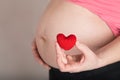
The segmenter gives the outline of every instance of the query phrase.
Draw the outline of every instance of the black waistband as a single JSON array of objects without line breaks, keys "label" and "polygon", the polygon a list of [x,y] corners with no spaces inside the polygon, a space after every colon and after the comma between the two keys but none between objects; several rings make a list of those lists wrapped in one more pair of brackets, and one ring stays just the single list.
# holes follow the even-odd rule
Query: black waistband
[{"label": "black waistband", "polygon": [[[73,73],[61,72],[57,69],[52,67],[50,71],[49,70],[50,76],[50,78],[56,78],[53,80],[57,80],[55,79],[60,80],[72,80],[70,79],[75,80],[81,80],[79,79],[84,80],[84,79],[89,80],[93,80],[91,79],[95,80],[99,80],[102,79],[103,80],[103,79],[107,80],[105,79],[110,80],[120,80],[120,62],[116,62],[116,63],[111,64],[97,69],[88,71],[81,72],[77,73]],[[54,79],[49,79],[52,80]]]}]

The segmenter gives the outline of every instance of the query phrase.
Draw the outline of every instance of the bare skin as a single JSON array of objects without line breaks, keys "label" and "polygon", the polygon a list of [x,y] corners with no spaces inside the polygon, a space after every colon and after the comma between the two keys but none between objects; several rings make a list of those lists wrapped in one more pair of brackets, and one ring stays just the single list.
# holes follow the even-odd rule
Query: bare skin
[{"label": "bare skin", "polygon": [[[93,51],[95,51],[102,47],[113,40],[115,38],[110,29],[104,21],[102,20],[96,15],[86,9],[82,7],[69,2],[67,2],[63,0],[51,0],[49,4],[41,18],[40,21],[39,25],[36,32],[35,40],[33,44],[33,54],[37,56],[34,57],[38,57],[36,59],[41,63],[47,66],[49,65],[53,67],[58,68],[59,66],[57,65],[56,56],[56,51],[55,47],[56,41],[56,37],[58,33],[64,33],[65,35],[74,34],[76,35],[78,41],[85,44],[86,45]],[[72,50],[64,52],[67,54],[73,55],[76,54],[80,54],[80,52],[75,46]]]}]

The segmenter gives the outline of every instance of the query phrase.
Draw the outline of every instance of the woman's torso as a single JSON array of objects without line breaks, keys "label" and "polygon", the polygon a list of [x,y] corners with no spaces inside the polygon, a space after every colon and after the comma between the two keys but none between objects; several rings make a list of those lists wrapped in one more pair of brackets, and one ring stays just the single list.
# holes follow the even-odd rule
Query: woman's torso
[{"label": "woman's torso", "polygon": [[[106,25],[104,21],[103,21],[97,16],[86,9],[77,5],[74,4],[66,1],[64,0],[54,0],[50,2],[46,10],[42,16],[40,20],[40,24],[37,29],[36,38],[37,45],[40,55],[44,61],[48,64],[53,67],[58,68],[56,61],[56,53],[55,46],[56,38],[57,34],[62,33],[66,35],[66,36],[70,34],[75,34],[77,38],[79,41],[84,43],[87,45],[94,51],[98,49],[108,43],[112,40],[114,39],[114,37],[111,31],[107,25]],[[79,51],[75,48],[72,49],[72,50],[65,52],[69,54],[79,53]]]}]

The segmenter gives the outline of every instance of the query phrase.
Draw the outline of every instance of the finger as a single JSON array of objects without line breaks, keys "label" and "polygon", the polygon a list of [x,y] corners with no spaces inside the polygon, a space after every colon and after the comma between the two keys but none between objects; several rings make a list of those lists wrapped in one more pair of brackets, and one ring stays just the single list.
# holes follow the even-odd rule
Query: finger
[{"label": "finger", "polygon": [[32,45],[32,51],[33,55],[35,58],[35,60],[36,58],[38,62],[39,60],[41,64],[42,62],[40,58],[39,52],[38,52],[35,40],[33,40]]},{"label": "finger", "polygon": [[67,55],[67,58],[68,64],[73,64],[75,61],[71,55]]},{"label": "finger", "polygon": [[35,48],[31,50],[33,51],[32,52],[34,57],[40,64],[44,64],[42,61],[42,60],[39,54],[37,49]]},{"label": "finger", "polygon": [[[56,43],[57,57],[57,62],[60,69],[60,71],[65,72],[70,72],[71,71],[71,67],[68,63],[66,56],[63,50],[59,47],[58,43]],[[70,57],[69,58],[70,60]]]},{"label": "finger", "polygon": [[65,68],[65,65],[63,61],[62,60],[61,55],[57,55],[57,63],[61,71]]},{"label": "finger", "polygon": [[32,42],[32,49],[35,49],[36,47],[36,43],[35,38]]},{"label": "finger", "polygon": [[70,64],[69,64],[64,65],[64,67],[59,69],[63,72],[76,72],[79,67],[78,63],[74,62],[76,63]]},{"label": "finger", "polygon": [[44,66],[45,67],[49,70],[52,68],[44,62],[41,57],[38,51],[35,39],[34,39],[32,43],[32,51],[33,55],[37,62]]},{"label": "finger", "polygon": [[32,50],[33,55],[37,62],[44,66],[48,69],[50,69],[50,67],[46,64],[44,62],[40,56],[38,51],[35,45],[34,44],[34,48]]},{"label": "finger", "polygon": [[66,64],[64,64],[62,60],[61,55],[58,55],[57,57],[57,61],[59,68],[61,72],[76,72],[77,68],[78,68],[79,64],[73,61],[72,60],[72,57],[68,56],[67,59],[70,59],[68,60],[72,61],[72,62]]},{"label": "finger", "polygon": [[50,70],[52,68],[50,66],[46,65],[44,65],[46,69]]},{"label": "finger", "polygon": [[57,42],[56,45],[57,55],[59,55],[59,56],[65,65],[66,64],[67,64],[66,54],[64,52],[59,46]]}]

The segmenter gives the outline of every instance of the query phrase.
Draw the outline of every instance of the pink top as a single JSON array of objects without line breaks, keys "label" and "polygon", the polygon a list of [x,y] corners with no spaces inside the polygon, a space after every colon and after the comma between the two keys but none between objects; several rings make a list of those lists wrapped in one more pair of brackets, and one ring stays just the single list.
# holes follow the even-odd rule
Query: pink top
[{"label": "pink top", "polygon": [[106,23],[110,28],[115,36],[119,36],[120,34],[120,0],[67,0],[69,1],[82,6],[86,8],[97,15],[106,22]]}]

